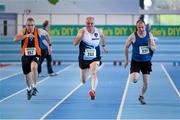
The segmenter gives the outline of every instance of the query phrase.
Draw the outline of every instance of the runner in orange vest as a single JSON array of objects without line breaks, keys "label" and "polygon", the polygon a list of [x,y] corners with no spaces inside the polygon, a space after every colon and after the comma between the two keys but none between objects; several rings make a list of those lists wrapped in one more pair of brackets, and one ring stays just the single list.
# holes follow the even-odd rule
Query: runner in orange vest
[{"label": "runner in orange vest", "polygon": [[[35,22],[33,18],[28,18],[26,23],[26,27],[21,29],[15,36],[14,39],[14,41],[21,41],[22,55],[21,61],[22,63],[22,69],[25,76],[25,80],[27,87],[27,99],[30,100],[32,96],[36,96],[37,91],[36,86],[36,82],[38,74],[38,65],[40,60],[41,54],[41,49],[39,45],[39,43],[42,39],[42,41],[47,47],[49,51],[49,45],[45,39],[46,31],[45,31],[42,29],[35,28]],[[32,81],[31,83],[30,81],[32,77]],[[29,73],[32,72],[32,74]],[[32,83],[32,86],[31,84]]]}]

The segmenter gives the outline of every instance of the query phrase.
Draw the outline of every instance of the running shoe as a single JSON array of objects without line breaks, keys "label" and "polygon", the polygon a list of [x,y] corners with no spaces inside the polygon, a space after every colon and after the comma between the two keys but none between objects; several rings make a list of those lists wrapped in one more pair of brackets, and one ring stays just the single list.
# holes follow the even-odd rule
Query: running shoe
[{"label": "running shoe", "polygon": [[145,100],[144,102],[144,97],[143,96],[139,96],[138,100],[139,100],[142,105],[146,104]]},{"label": "running shoe", "polygon": [[31,91],[31,93],[33,96],[37,96],[36,95],[38,91],[34,86]]},{"label": "running shoe", "polygon": [[54,72],[53,73],[49,73],[49,76],[57,76],[58,74]]},{"label": "running shoe", "polygon": [[27,90],[27,100],[31,100],[32,94],[31,95],[31,90]]},{"label": "running shoe", "polygon": [[91,98],[91,100],[95,100],[95,91],[94,90],[90,90],[89,93],[89,94]]},{"label": "running shoe", "polygon": [[133,80],[133,83],[137,83],[138,80]]}]

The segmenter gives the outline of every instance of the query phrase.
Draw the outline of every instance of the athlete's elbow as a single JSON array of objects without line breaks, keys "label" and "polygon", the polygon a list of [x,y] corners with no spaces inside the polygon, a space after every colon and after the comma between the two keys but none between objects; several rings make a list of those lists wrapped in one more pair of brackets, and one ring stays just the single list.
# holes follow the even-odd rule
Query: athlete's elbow
[{"label": "athlete's elbow", "polygon": [[129,47],[127,46],[125,46],[124,49],[126,51],[128,51]]},{"label": "athlete's elbow", "polygon": [[153,52],[156,51],[156,46],[151,46],[150,48]]},{"label": "athlete's elbow", "polygon": [[19,40],[15,37],[13,40],[13,42],[17,42]]},{"label": "athlete's elbow", "polygon": [[76,46],[78,44],[75,42],[73,42],[73,45]]},{"label": "athlete's elbow", "polygon": [[75,47],[78,43],[78,41],[76,40],[74,40],[73,44]]}]

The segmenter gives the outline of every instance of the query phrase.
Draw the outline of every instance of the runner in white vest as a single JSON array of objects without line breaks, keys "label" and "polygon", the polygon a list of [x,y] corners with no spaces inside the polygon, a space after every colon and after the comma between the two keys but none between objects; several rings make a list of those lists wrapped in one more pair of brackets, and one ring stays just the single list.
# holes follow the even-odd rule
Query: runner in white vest
[{"label": "runner in white vest", "polygon": [[92,17],[87,17],[86,20],[86,27],[84,27],[78,31],[78,33],[74,40],[74,45],[78,45],[79,43],[79,60],[80,74],[80,78],[83,84],[84,83],[85,83],[88,78],[89,75],[91,75],[91,89],[89,92],[89,94],[92,100],[96,99],[95,98],[95,93],[97,86],[98,82],[97,75],[97,70],[99,65],[101,65],[100,46],[99,44],[102,43],[102,47],[105,53],[108,53],[108,49],[106,47],[105,37],[102,30],[94,27],[94,25],[95,19]]}]

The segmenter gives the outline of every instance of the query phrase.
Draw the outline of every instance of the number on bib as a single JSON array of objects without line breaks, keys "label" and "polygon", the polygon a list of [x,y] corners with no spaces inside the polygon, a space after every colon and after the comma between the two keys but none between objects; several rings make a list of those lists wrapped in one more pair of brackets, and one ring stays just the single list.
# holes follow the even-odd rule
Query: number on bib
[{"label": "number on bib", "polygon": [[138,54],[149,54],[149,47],[147,46],[141,46],[139,47],[139,51],[140,53]]},{"label": "number on bib", "polygon": [[94,57],[92,58],[96,57],[96,50],[94,49],[86,49],[85,52],[85,57]]},{"label": "number on bib", "polygon": [[32,47],[28,48],[25,48],[25,55],[28,56],[32,56],[36,55],[36,48]]}]

